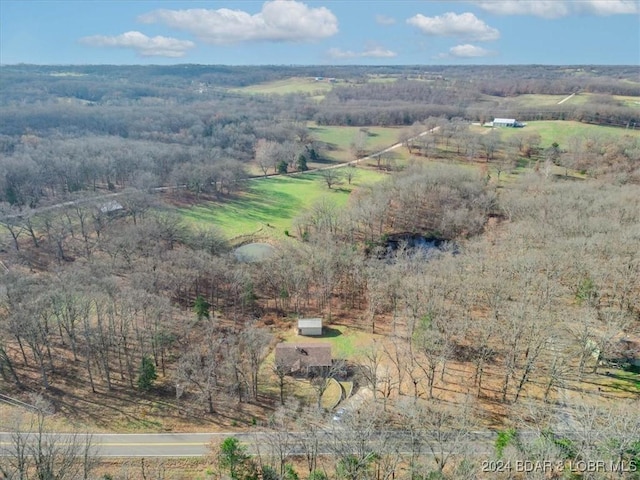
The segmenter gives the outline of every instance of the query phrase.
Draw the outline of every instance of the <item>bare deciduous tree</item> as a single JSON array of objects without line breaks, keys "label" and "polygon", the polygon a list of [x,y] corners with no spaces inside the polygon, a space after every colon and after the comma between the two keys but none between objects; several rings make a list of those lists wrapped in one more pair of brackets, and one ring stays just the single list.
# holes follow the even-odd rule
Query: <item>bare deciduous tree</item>
[{"label": "bare deciduous tree", "polygon": [[90,480],[92,471],[96,465],[96,449],[89,434],[68,433],[64,434],[51,433],[48,428],[47,416],[50,412],[51,408],[46,401],[37,397],[34,401],[37,411],[19,414],[14,420],[8,440],[0,449],[3,459],[0,463],[0,475],[9,480],[14,479],[27,480],[31,478],[38,479],[74,480],[78,479]]},{"label": "bare deciduous tree", "polygon": [[319,174],[323,179],[329,189],[332,189],[333,187],[341,184],[343,179],[342,172],[335,168],[330,168],[328,169],[322,170]]}]

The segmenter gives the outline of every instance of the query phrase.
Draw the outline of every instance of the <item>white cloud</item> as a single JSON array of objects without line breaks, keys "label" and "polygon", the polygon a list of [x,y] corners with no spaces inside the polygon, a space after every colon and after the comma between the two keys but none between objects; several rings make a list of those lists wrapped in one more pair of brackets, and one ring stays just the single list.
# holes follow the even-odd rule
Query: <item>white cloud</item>
[{"label": "white cloud", "polygon": [[216,44],[228,44],[255,41],[296,42],[312,41],[332,36],[338,32],[338,22],[336,16],[326,7],[310,8],[306,4],[293,0],[272,0],[264,3],[260,12],[253,15],[242,10],[218,9],[156,10],[141,16],[137,19],[144,23],[162,23],[172,28],[187,31],[207,43]]},{"label": "white cloud", "polygon": [[563,17],[573,14],[593,14],[602,16],[618,14],[635,14],[640,13],[640,2],[636,0],[583,0],[579,1],[571,0],[476,0],[471,2],[488,12],[501,15],[529,15],[551,19]]},{"label": "white cloud", "polygon": [[602,16],[605,16],[619,14],[636,14],[640,13],[640,3],[636,0],[589,0],[582,3],[576,3],[575,7],[587,12]]},{"label": "white cloud", "polygon": [[503,15],[529,15],[547,18],[557,18],[565,16],[569,13],[569,7],[561,0],[539,0],[535,1],[527,0],[483,0],[472,2],[486,11],[494,14]]},{"label": "white cloud", "polygon": [[80,38],[80,42],[87,45],[99,47],[106,47],[129,48],[135,50],[140,56],[146,56],[183,57],[189,49],[196,47],[193,42],[186,40],[181,40],[174,38],[161,36],[149,37],[138,31],[130,31],[117,36],[107,36],[97,35]]},{"label": "white cloud", "polygon": [[375,16],[376,23],[380,25],[392,25],[396,23],[396,19],[388,16],[379,14]]},{"label": "white cloud", "polygon": [[445,36],[450,36],[482,41],[495,40],[499,38],[500,34],[498,30],[489,26],[473,14],[468,12],[460,14],[449,12],[440,16],[428,17],[418,14],[408,19],[407,23],[416,27],[423,33],[428,35]]},{"label": "white cloud", "polygon": [[397,53],[380,46],[372,46],[361,52],[357,52],[350,50],[343,50],[339,48],[332,48],[327,52],[328,56],[334,59],[368,58],[392,58],[397,56]]},{"label": "white cloud", "polygon": [[367,49],[361,53],[362,58],[363,57],[388,58],[392,58],[397,56],[397,53],[385,48],[377,46]]},{"label": "white cloud", "polygon": [[464,44],[462,45],[458,45],[450,48],[449,53],[450,56],[458,58],[471,58],[484,57],[492,55],[492,52],[481,47],[476,46],[471,44]]}]

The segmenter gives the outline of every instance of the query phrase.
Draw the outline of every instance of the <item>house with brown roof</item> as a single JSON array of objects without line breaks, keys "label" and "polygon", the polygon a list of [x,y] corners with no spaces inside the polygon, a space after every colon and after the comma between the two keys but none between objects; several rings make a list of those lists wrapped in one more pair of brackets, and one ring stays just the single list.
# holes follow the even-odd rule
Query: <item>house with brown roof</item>
[{"label": "house with brown roof", "polygon": [[326,342],[306,343],[283,343],[276,344],[275,355],[275,359],[276,365],[282,366],[287,369],[292,374],[302,374],[306,375],[315,370],[329,367],[332,365],[331,344]]},{"label": "house with brown roof", "polygon": [[627,364],[634,367],[640,367],[640,336],[628,335],[622,336],[615,342],[607,360],[619,364]]}]

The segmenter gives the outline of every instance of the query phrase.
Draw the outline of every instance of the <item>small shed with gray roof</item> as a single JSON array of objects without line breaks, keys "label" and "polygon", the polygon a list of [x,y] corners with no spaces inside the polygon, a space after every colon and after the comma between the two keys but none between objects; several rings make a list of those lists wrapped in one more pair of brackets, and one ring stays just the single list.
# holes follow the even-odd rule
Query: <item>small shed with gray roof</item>
[{"label": "small shed with gray roof", "polygon": [[308,318],[304,319],[298,319],[298,334],[306,336],[321,336],[323,332],[323,325],[322,318]]},{"label": "small shed with gray roof", "polygon": [[124,207],[117,200],[111,200],[99,206],[100,213],[104,214],[113,215],[124,211]]}]

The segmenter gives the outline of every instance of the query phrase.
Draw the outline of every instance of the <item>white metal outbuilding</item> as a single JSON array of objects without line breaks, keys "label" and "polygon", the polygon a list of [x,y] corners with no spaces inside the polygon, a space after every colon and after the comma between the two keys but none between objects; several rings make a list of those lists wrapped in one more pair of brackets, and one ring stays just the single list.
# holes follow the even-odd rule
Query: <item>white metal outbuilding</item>
[{"label": "white metal outbuilding", "polygon": [[308,336],[321,336],[323,327],[322,322],[322,318],[308,318],[304,319],[298,319],[298,334]]}]

